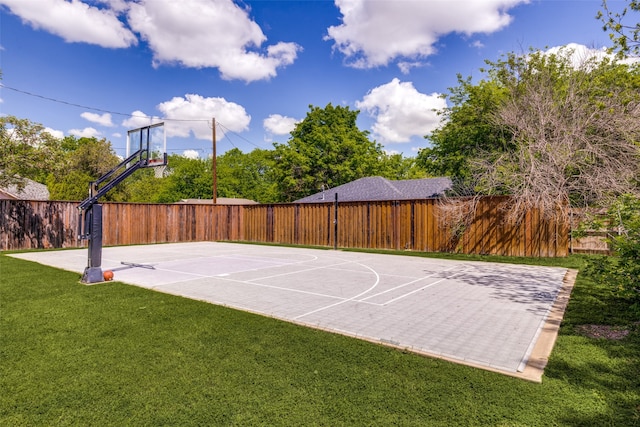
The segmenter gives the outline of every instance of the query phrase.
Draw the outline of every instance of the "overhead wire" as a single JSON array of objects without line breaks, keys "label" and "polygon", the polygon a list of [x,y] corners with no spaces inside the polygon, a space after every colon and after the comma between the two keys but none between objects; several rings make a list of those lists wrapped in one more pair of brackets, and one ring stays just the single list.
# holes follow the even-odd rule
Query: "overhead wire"
[{"label": "overhead wire", "polygon": [[[45,96],[27,91],[8,86],[4,84],[0,83],[0,88],[7,89],[19,93],[38,98],[49,101],[85,109],[105,113],[127,117],[144,118],[150,118],[150,116],[144,115],[137,115],[129,113],[125,113],[93,107]],[[210,121],[209,119],[184,119],[166,118],[162,118],[162,120],[171,121]]]},{"label": "overhead wire", "polygon": [[[29,91],[23,90],[0,83],[0,88],[2,88],[33,97],[78,108],[81,108],[93,111],[126,117],[139,118],[150,118],[150,116],[144,115],[138,115],[129,113],[125,113],[94,107],[67,101],[34,93]],[[224,130],[224,134],[233,147],[238,148],[229,138],[229,134],[232,134],[241,139],[245,142],[257,148],[262,148],[261,146],[253,142],[234,131],[228,128],[228,127],[216,120],[216,126]],[[206,122],[211,123],[211,119],[191,119],[169,118],[160,118],[164,121],[183,122]]]},{"label": "overhead wire", "polygon": [[[236,132],[233,131],[228,128],[221,123],[216,120],[216,125],[224,129],[225,131],[225,135],[228,139],[228,134],[232,134],[236,136],[251,145],[252,145],[257,148],[262,148],[260,146],[245,138],[241,135]],[[229,137],[229,140],[233,146],[237,148],[231,141]]]}]

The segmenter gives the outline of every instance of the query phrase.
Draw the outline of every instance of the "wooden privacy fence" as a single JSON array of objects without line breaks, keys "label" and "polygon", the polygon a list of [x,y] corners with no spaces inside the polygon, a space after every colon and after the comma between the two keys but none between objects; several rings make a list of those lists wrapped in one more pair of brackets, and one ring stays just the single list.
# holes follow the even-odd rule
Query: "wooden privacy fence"
[{"label": "wooden privacy fence", "polygon": [[[436,252],[456,252],[472,254],[490,254],[510,256],[555,257],[569,255],[569,223],[558,223],[541,218],[536,210],[532,210],[519,222],[509,221],[502,207],[510,199],[502,197],[488,197],[480,200],[476,207],[473,219],[463,224],[447,221],[447,213],[436,199],[401,201],[378,201],[337,203],[303,204],[280,204],[233,206],[216,205],[103,203],[103,245],[118,245],[197,241],[240,241],[348,248],[391,249]],[[77,240],[77,203],[0,200],[0,250],[75,247],[85,245]]]},{"label": "wooden privacy fence", "polygon": [[[176,242],[242,240],[242,206],[223,206],[176,204],[151,204],[103,203],[103,242],[104,246],[117,245],[144,244]],[[0,250],[81,247],[87,243],[77,240],[78,202],[0,200]]]},{"label": "wooden privacy fence", "polygon": [[480,200],[475,209],[474,219],[462,225],[446,220],[451,217],[436,199],[398,201],[343,202],[338,204],[337,211],[332,203],[258,205],[246,206],[244,212],[244,228],[243,241],[304,245],[333,246],[344,248],[390,249],[435,252],[457,252],[471,254],[487,254],[511,256],[546,257],[567,256],[569,247],[569,224],[556,222],[542,218],[537,210],[532,210],[519,222],[510,221],[504,209],[509,200],[505,197],[487,197]]}]

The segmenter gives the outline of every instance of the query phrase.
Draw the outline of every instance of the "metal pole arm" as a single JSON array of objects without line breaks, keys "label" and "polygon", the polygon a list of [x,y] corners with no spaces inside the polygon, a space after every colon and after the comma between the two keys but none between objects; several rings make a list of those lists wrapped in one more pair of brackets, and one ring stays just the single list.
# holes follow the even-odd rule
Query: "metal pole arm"
[{"label": "metal pole arm", "polygon": [[[81,202],[78,207],[79,210],[87,210],[98,201],[99,198],[103,196],[121,182],[139,169],[145,166],[147,159],[142,158],[141,155],[144,150],[139,150],[120,163],[120,164],[95,181],[90,184],[90,196]],[[122,169],[122,168],[127,167],[118,175],[101,188],[97,187],[107,180]]]}]

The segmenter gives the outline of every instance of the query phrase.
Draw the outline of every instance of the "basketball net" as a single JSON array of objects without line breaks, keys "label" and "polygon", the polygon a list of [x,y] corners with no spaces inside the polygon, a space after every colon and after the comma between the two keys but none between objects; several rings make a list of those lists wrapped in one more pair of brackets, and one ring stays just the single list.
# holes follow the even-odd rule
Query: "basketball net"
[{"label": "basketball net", "polygon": [[166,165],[159,165],[161,166],[157,166],[153,167],[154,171],[154,177],[157,178],[163,178],[165,175]]}]

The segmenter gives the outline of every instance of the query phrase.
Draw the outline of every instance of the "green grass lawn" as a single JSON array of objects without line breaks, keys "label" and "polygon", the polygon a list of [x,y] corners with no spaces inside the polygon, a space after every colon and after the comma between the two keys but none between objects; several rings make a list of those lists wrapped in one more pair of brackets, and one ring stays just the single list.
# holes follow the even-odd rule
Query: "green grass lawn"
[{"label": "green grass lawn", "polygon": [[[367,342],[238,311],[117,283],[85,286],[78,283],[79,275],[0,255],[0,426],[127,426],[195,425],[336,426],[348,425],[467,426],[629,426],[640,425],[640,328],[623,303],[579,274],[559,337],[541,384],[399,351]],[[579,333],[581,324],[617,325],[632,331],[625,339],[615,340],[589,338]],[[572,257],[544,263],[581,268],[582,258]],[[520,262],[544,261],[516,259]]]}]

